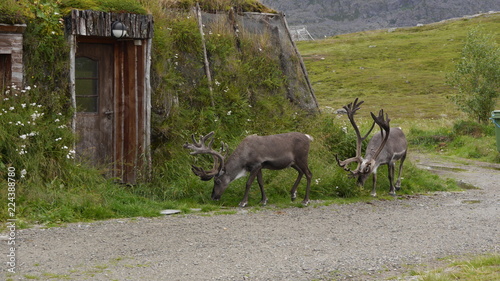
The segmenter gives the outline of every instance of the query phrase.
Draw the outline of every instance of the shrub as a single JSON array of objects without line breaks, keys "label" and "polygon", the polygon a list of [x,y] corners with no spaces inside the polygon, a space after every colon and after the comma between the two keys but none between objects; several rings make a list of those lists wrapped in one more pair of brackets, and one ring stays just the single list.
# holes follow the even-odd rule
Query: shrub
[{"label": "shrub", "polygon": [[458,108],[479,122],[486,123],[491,112],[494,108],[496,100],[499,96],[500,82],[500,49],[497,45],[492,35],[485,34],[478,28],[474,28],[469,32],[459,60],[456,65],[456,69],[448,77],[448,83],[457,88],[457,93],[449,98],[458,106]]}]

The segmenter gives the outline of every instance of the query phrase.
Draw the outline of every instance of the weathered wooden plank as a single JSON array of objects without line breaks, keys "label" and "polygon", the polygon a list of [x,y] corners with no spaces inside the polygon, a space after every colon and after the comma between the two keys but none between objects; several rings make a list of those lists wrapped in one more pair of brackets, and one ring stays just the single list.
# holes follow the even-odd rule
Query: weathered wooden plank
[{"label": "weathered wooden plank", "polygon": [[69,17],[66,20],[68,26],[67,30],[73,35],[107,37],[112,37],[111,26],[114,21],[121,21],[127,28],[127,34],[125,38],[136,39],[145,39],[152,38],[153,34],[153,19],[152,15],[145,15],[122,13],[108,13],[90,10],[72,10]]},{"label": "weathered wooden plank", "polygon": [[133,42],[127,41],[125,54],[124,67],[127,71],[124,72],[125,78],[124,92],[125,102],[125,109],[127,113],[125,117],[125,124],[124,133],[127,137],[125,140],[125,164],[126,162],[124,178],[128,182],[135,182],[135,171],[137,163],[137,148],[138,130],[137,107],[137,77],[136,73],[137,69],[136,60],[137,56],[136,49]]},{"label": "weathered wooden plank", "polygon": [[123,181],[124,159],[124,144],[125,140],[124,127],[124,108],[125,102],[123,92],[123,85],[124,81],[123,72],[123,42],[119,42],[121,43],[115,44],[114,59],[115,91],[115,158],[115,168],[117,172],[116,176],[120,177]]},{"label": "weathered wooden plank", "polygon": [[148,43],[142,41],[140,46],[136,46],[137,52],[136,51],[137,61],[137,88],[136,92],[137,100],[137,124],[138,129],[137,150],[137,167],[142,167],[144,164],[143,158],[141,156],[145,154],[145,137],[144,139],[147,124],[143,123],[146,119],[145,108],[146,91],[145,78],[146,71],[145,70],[146,65],[145,58],[145,50],[144,46]]},{"label": "weathered wooden plank", "polygon": [[12,24],[6,24],[0,23],[0,33],[24,33],[25,30],[27,26],[25,25],[27,24],[16,24],[10,25]]}]

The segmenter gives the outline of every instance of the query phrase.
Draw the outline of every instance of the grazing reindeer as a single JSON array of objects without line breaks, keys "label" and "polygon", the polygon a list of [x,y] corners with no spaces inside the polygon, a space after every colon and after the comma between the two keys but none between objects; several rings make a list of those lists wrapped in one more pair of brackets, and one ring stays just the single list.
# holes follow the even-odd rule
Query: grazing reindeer
[{"label": "grazing reindeer", "polygon": [[[356,156],[342,161],[340,161],[336,155],[338,165],[351,173],[351,176],[357,178],[358,184],[362,187],[370,174],[373,174],[373,187],[371,195],[376,197],[376,173],[379,166],[386,164],[388,165],[388,175],[390,186],[389,195],[396,196],[395,191],[401,189],[401,175],[404,159],[405,161],[407,150],[407,142],[404,134],[400,128],[390,128],[389,124],[390,120],[387,115],[384,119],[383,110],[380,110],[378,117],[371,113],[374,122],[366,135],[362,138],[354,119],[354,115],[364,101],[358,102],[357,97],[354,102],[343,107],[346,111],[349,119],[356,133],[357,137]],[[367,146],[364,159],[361,154],[362,143],[370,133],[374,127],[375,123],[379,125],[381,131],[373,136]],[[400,160],[400,163],[397,182],[394,186],[393,182],[395,169],[395,162]],[[352,172],[347,165],[353,162],[358,162],[357,168]]]},{"label": "grazing reindeer", "polygon": [[[307,206],[309,202],[309,196],[312,174],[308,167],[308,154],[310,142],[313,138],[308,135],[296,132],[265,136],[250,135],[244,139],[226,161],[224,156],[211,148],[214,131],[201,137],[198,143],[192,134],[193,144],[186,143],[182,147],[193,150],[190,155],[203,154],[211,154],[214,160],[214,165],[211,171],[206,171],[199,167],[192,165],[192,171],[202,180],[207,181],[214,177],[214,188],[211,196],[213,200],[219,200],[222,194],[232,181],[243,176],[248,172],[250,173],[246,185],[246,189],[243,199],[239,204],[240,207],[245,207],[248,202],[249,190],[256,176],[259,185],[262,197],[260,204],[266,205],[268,200],[264,192],[262,176],[262,169],[280,170],[291,167],[297,170],[299,174],[291,190],[291,197],[292,201],[296,199],[296,193],[297,187],[303,175],[305,175],[307,180],[307,186],[305,196],[302,204]],[[222,151],[226,145],[222,143]],[[210,139],[208,146],[205,142]]]}]

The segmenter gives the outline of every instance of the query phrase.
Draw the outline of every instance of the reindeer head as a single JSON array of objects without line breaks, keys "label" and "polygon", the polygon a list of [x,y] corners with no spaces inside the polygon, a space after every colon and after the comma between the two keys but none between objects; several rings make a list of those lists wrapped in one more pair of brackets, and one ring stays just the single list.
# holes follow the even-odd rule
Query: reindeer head
[{"label": "reindeer head", "polygon": [[[189,154],[193,155],[200,154],[207,154],[212,155],[214,162],[213,168],[210,170],[204,170],[203,168],[192,165],[192,170],[195,175],[199,176],[201,180],[206,181],[210,180],[214,177],[214,188],[212,194],[212,200],[219,200],[222,194],[229,184],[231,179],[225,175],[225,154],[224,156],[219,152],[212,149],[213,139],[214,132],[213,131],[208,134],[200,137],[200,141],[197,142],[194,135],[192,135],[193,143],[185,143],[183,146],[184,148],[194,150]],[[221,141],[221,152],[226,151],[227,153],[227,144]],[[206,143],[209,138],[208,146]]]},{"label": "reindeer head", "polygon": [[[336,159],[339,166],[350,173],[351,177],[357,178],[357,183],[361,186],[363,186],[367,178],[373,173],[375,173],[379,165],[377,158],[387,142],[390,130],[389,124],[390,120],[387,115],[384,117],[383,109],[379,111],[378,117],[371,113],[372,118],[374,121],[368,132],[362,137],[354,119],[354,115],[364,101],[358,102],[357,97],[354,102],[343,107],[346,111],[349,119],[357,135],[356,148],[356,156],[340,162],[336,154]],[[380,137],[374,137],[369,144],[364,158],[362,155],[362,143],[372,131],[376,123],[379,126],[381,130]],[[352,172],[348,166],[351,162],[358,162],[357,168]]]}]

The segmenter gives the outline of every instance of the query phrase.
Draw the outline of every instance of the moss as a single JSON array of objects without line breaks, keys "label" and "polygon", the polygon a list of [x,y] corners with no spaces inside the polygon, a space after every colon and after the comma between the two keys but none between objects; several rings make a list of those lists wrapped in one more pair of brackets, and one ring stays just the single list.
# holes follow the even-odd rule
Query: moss
[{"label": "moss", "polygon": [[11,24],[21,24],[26,22],[26,16],[24,12],[21,8],[16,0],[4,0],[0,2],[0,23]]},{"label": "moss", "polygon": [[93,0],[63,0],[61,4],[62,12],[67,15],[71,9],[87,10],[87,9],[105,12],[126,13],[143,14],[147,14],[147,12],[144,8],[138,1],[134,0],[103,0],[99,1]]}]

